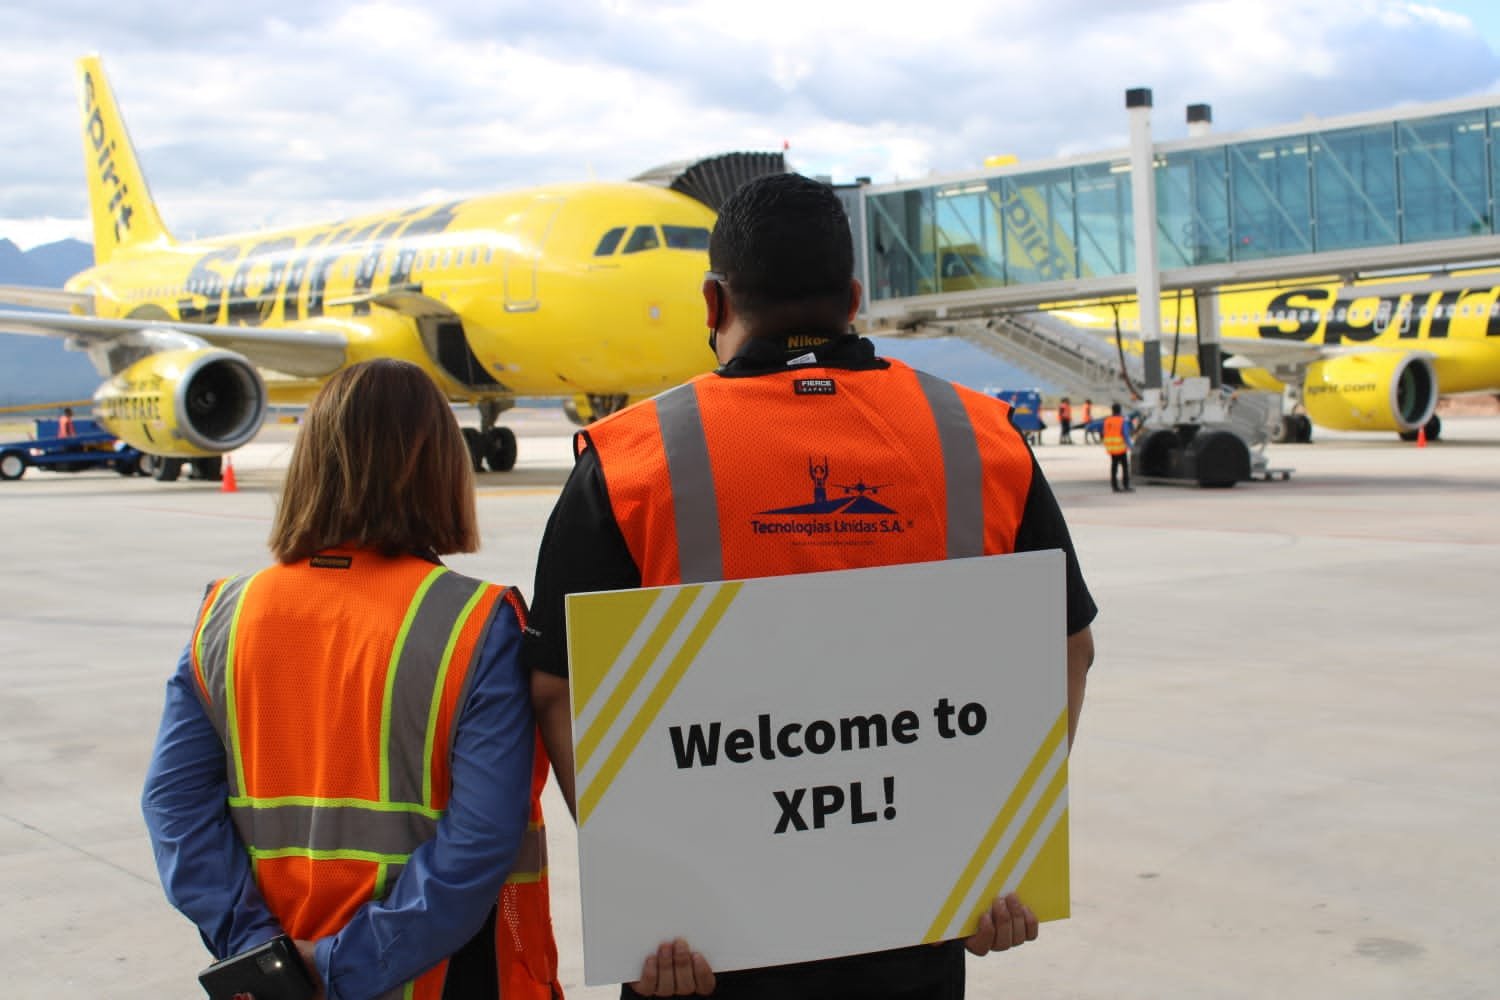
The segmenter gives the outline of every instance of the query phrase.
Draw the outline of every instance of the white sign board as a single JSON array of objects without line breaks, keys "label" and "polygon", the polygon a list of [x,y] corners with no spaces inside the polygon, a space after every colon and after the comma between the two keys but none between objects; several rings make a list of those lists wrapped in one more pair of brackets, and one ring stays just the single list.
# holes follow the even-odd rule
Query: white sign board
[{"label": "white sign board", "polygon": [[1017,890],[1043,921],[1068,916],[1065,613],[1063,554],[1053,551],[732,582],[569,596],[567,620],[574,722],[586,983],[633,981],[658,943],[683,936],[720,971],[852,954],[967,936],[997,893]]}]

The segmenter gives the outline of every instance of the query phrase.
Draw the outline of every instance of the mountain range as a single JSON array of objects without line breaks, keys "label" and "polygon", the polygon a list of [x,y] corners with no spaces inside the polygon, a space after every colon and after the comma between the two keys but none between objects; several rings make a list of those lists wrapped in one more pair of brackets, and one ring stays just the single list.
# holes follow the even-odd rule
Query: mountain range
[{"label": "mountain range", "polygon": [[[84,354],[67,351],[57,339],[0,333],[0,406],[89,398],[101,380]],[[964,342],[954,339],[921,339],[875,338],[878,352],[941,376],[977,388],[1038,388],[1048,393],[1054,389],[1019,368],[1013,367]],[[69,277],[93,263],[92,246],[72,238],[23,251],[9,239],[0,238],[0,283],[60,288]],[[15,308],[1,303],[0,308]]]}]

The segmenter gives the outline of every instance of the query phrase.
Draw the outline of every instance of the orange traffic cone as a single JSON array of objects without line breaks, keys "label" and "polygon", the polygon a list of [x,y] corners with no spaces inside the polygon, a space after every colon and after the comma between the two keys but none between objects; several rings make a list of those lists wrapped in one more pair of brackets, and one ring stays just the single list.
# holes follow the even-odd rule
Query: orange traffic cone
[{"label": "orange traffic cone", "polygon": [[228,493],[238,492],[237,482],[230,455],[225,455],[223,471],[221,481],[221,492]]},{"label": "orange traffic cone", "polygon": [[1427,444],[1427,439],[1425,431],[1425,424],[1419,428],[1416,440],[1416,446],[1419,448],[1425,448]]}]

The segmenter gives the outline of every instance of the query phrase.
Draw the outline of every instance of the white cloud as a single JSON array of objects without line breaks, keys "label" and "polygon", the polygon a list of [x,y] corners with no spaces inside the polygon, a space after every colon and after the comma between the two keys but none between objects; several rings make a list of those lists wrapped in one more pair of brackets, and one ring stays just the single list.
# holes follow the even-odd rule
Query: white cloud
[{"label": "white cloud", "polygon": [[325,218],[446,195],[589,177],[624,178],[661,162],[733,149],[775,149],[790,140],[792,162],[806,172],[887,180],[974,168],[990,153],[1015,153],[1026,159],[1119,147],[1124,137],[1122,91],[1134,85],[1155,89],[1158,136],[1181,135],[1181,106],[1209,101],[1220,132],[1482,92],[1500,81],[1500,59],[1467,18],[1439,2],[1272,0],[950,0],[942,5],[886,7],[862,1],[650,2],[615,0],[542,5],[516,0],[479,5],[451,2],[261,3],[254,16],[218,0],[183,9],[159,2],[98,12],[80,0],[60,0],[17,12],[0,75],[0,218],[81,220],[85,207],[72,62],[79,53],[101,50],[165,219],[179,233],[207,234]]}]

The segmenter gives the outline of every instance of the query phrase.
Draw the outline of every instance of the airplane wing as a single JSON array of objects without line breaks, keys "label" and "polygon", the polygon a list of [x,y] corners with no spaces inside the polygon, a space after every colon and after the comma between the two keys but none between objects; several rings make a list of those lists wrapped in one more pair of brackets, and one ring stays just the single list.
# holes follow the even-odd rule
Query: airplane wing
[{"label": "airplane wing", "polygon": [[21,306],[66,312],[93,313],[93,298],[92,294],[65,291],[61,289],[11,285],[0,285],[0,301]]},{"label": "airplane wing", "polygon": [[345,364],[347,341],[343,334],[324,330],[283,328],[272,329],[246,326],[188,323],[138,319],[109,319],[65,314],[0,310],[0,332],[65,338],[74,346],[88,350],[137,333],[156,333],[195,338],[210,345],[239,353],[256,366],[295,376],[315,377],[331,374]]},{"label": "airplane wing", "polygon": [[1248,338],[1221,338],[1220,345],[1223,353],[1234,355],[1243,360],[1240,364],[1230,363],[1232,367],[1273,367],[1306,365],[1319,360],[1352,354],[1367,354],[1371,352],[1388,352],[1411,353],[1411,347],[1356,343],[1336,346],[1270,338],[1266,339]]}]

